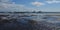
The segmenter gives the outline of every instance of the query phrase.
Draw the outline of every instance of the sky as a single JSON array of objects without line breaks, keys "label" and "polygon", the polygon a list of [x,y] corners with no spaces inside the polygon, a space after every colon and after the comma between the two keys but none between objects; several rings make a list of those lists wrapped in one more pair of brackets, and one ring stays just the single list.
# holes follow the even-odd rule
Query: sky
[{"label": "sky", "polygon": [[37,11],[50,12],[60,12],[60,0],[0,0],[0,12],[3,12],[1,11],[6,12],[12,11],[10,12],[19,11],[17,12],[26,11]]}]

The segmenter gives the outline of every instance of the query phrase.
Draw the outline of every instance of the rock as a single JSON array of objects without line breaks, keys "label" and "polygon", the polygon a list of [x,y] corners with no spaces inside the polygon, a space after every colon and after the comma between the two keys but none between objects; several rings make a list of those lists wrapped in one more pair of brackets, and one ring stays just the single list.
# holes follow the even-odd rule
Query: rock
[{"label": "rock", "polygon": [[[49,28],[47,25],[51,25],[50,24],[46,22],[42,22],[38,21],[40,22],[36,21],[32,20],[33,19],[25,18],[21,18],[17,16],[17,17],[11,15],[11,18],[10,16],[6,17],[8,16],[2,18],[1,16],[0,19],[0,30],[51,30],[53,29],[49,26]],[[8,19],[8,17],[9,17],[9,18]],[[45,25],[45,24],[46,24],[46,25]]]}]

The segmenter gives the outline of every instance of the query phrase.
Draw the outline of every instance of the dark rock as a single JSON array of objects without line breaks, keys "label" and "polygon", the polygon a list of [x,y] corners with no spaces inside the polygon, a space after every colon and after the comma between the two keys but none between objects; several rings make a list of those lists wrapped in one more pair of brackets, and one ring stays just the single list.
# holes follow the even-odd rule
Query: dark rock
[{"label": "dark rock", "polygon": [[[32,20],[28,18],[17,18],[19,17],[15,18],[11,18],[13,17],[15,16],[13,16],[7,19],[1,19],[0,17],[0,30],[52,30],[52,28],[46,26],[50,24],[46,22],[40,22]],[[44,17],[44,19],[45,19],[45,18]],[[46,25],[45,26],[45,24],[46,24]]]}]

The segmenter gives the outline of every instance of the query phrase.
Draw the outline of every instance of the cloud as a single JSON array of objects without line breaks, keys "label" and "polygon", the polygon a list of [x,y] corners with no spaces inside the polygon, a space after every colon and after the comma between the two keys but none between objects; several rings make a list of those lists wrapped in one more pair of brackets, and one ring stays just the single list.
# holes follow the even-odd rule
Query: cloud
[{"label": "cloud", "polygon": [[28,9],[23,5],[19,4],[13,4],[1,3],[0,8],[0,10],[7,11],[24,11]]},{"label": "cloud", "polygon": [[14,0],[0,0],[0,2],[6,3],[10,3]]},{"label": "cloud", "polygon": [[0,11],[4,11],[2,12],[6,11],[10,12],[8,11],[30,11],[34,10],[34,9],[26,7],[25,5],[19,4],[15,4],[15,2],[12,2],[9,0],[4,1],[6,0],[0,0]]},{"label": "cloud", "polygon": [[43,4],[45,3],[40,2],[32,2],[31,4],[38,7],[46,4]]},{"label": "cloud", "polygon": [[59,3],[60,3],[60,1],[58,0],[48,0],[46,1],[48,4]]},{"label": "cloud", "polygon": [[9,2],[11,0],[0,0],[2,2]]}]

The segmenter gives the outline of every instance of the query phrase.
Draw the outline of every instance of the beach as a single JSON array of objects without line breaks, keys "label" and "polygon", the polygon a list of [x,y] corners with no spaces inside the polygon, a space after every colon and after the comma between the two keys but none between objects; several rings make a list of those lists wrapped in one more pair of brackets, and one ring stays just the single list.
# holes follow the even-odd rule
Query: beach
[{"label": "beach", "polygon": [[[60,30],[60,14],[54,13],[0,13],[0,30]],[[56,16],[56,14],[57,14],[57,15]]]}]

